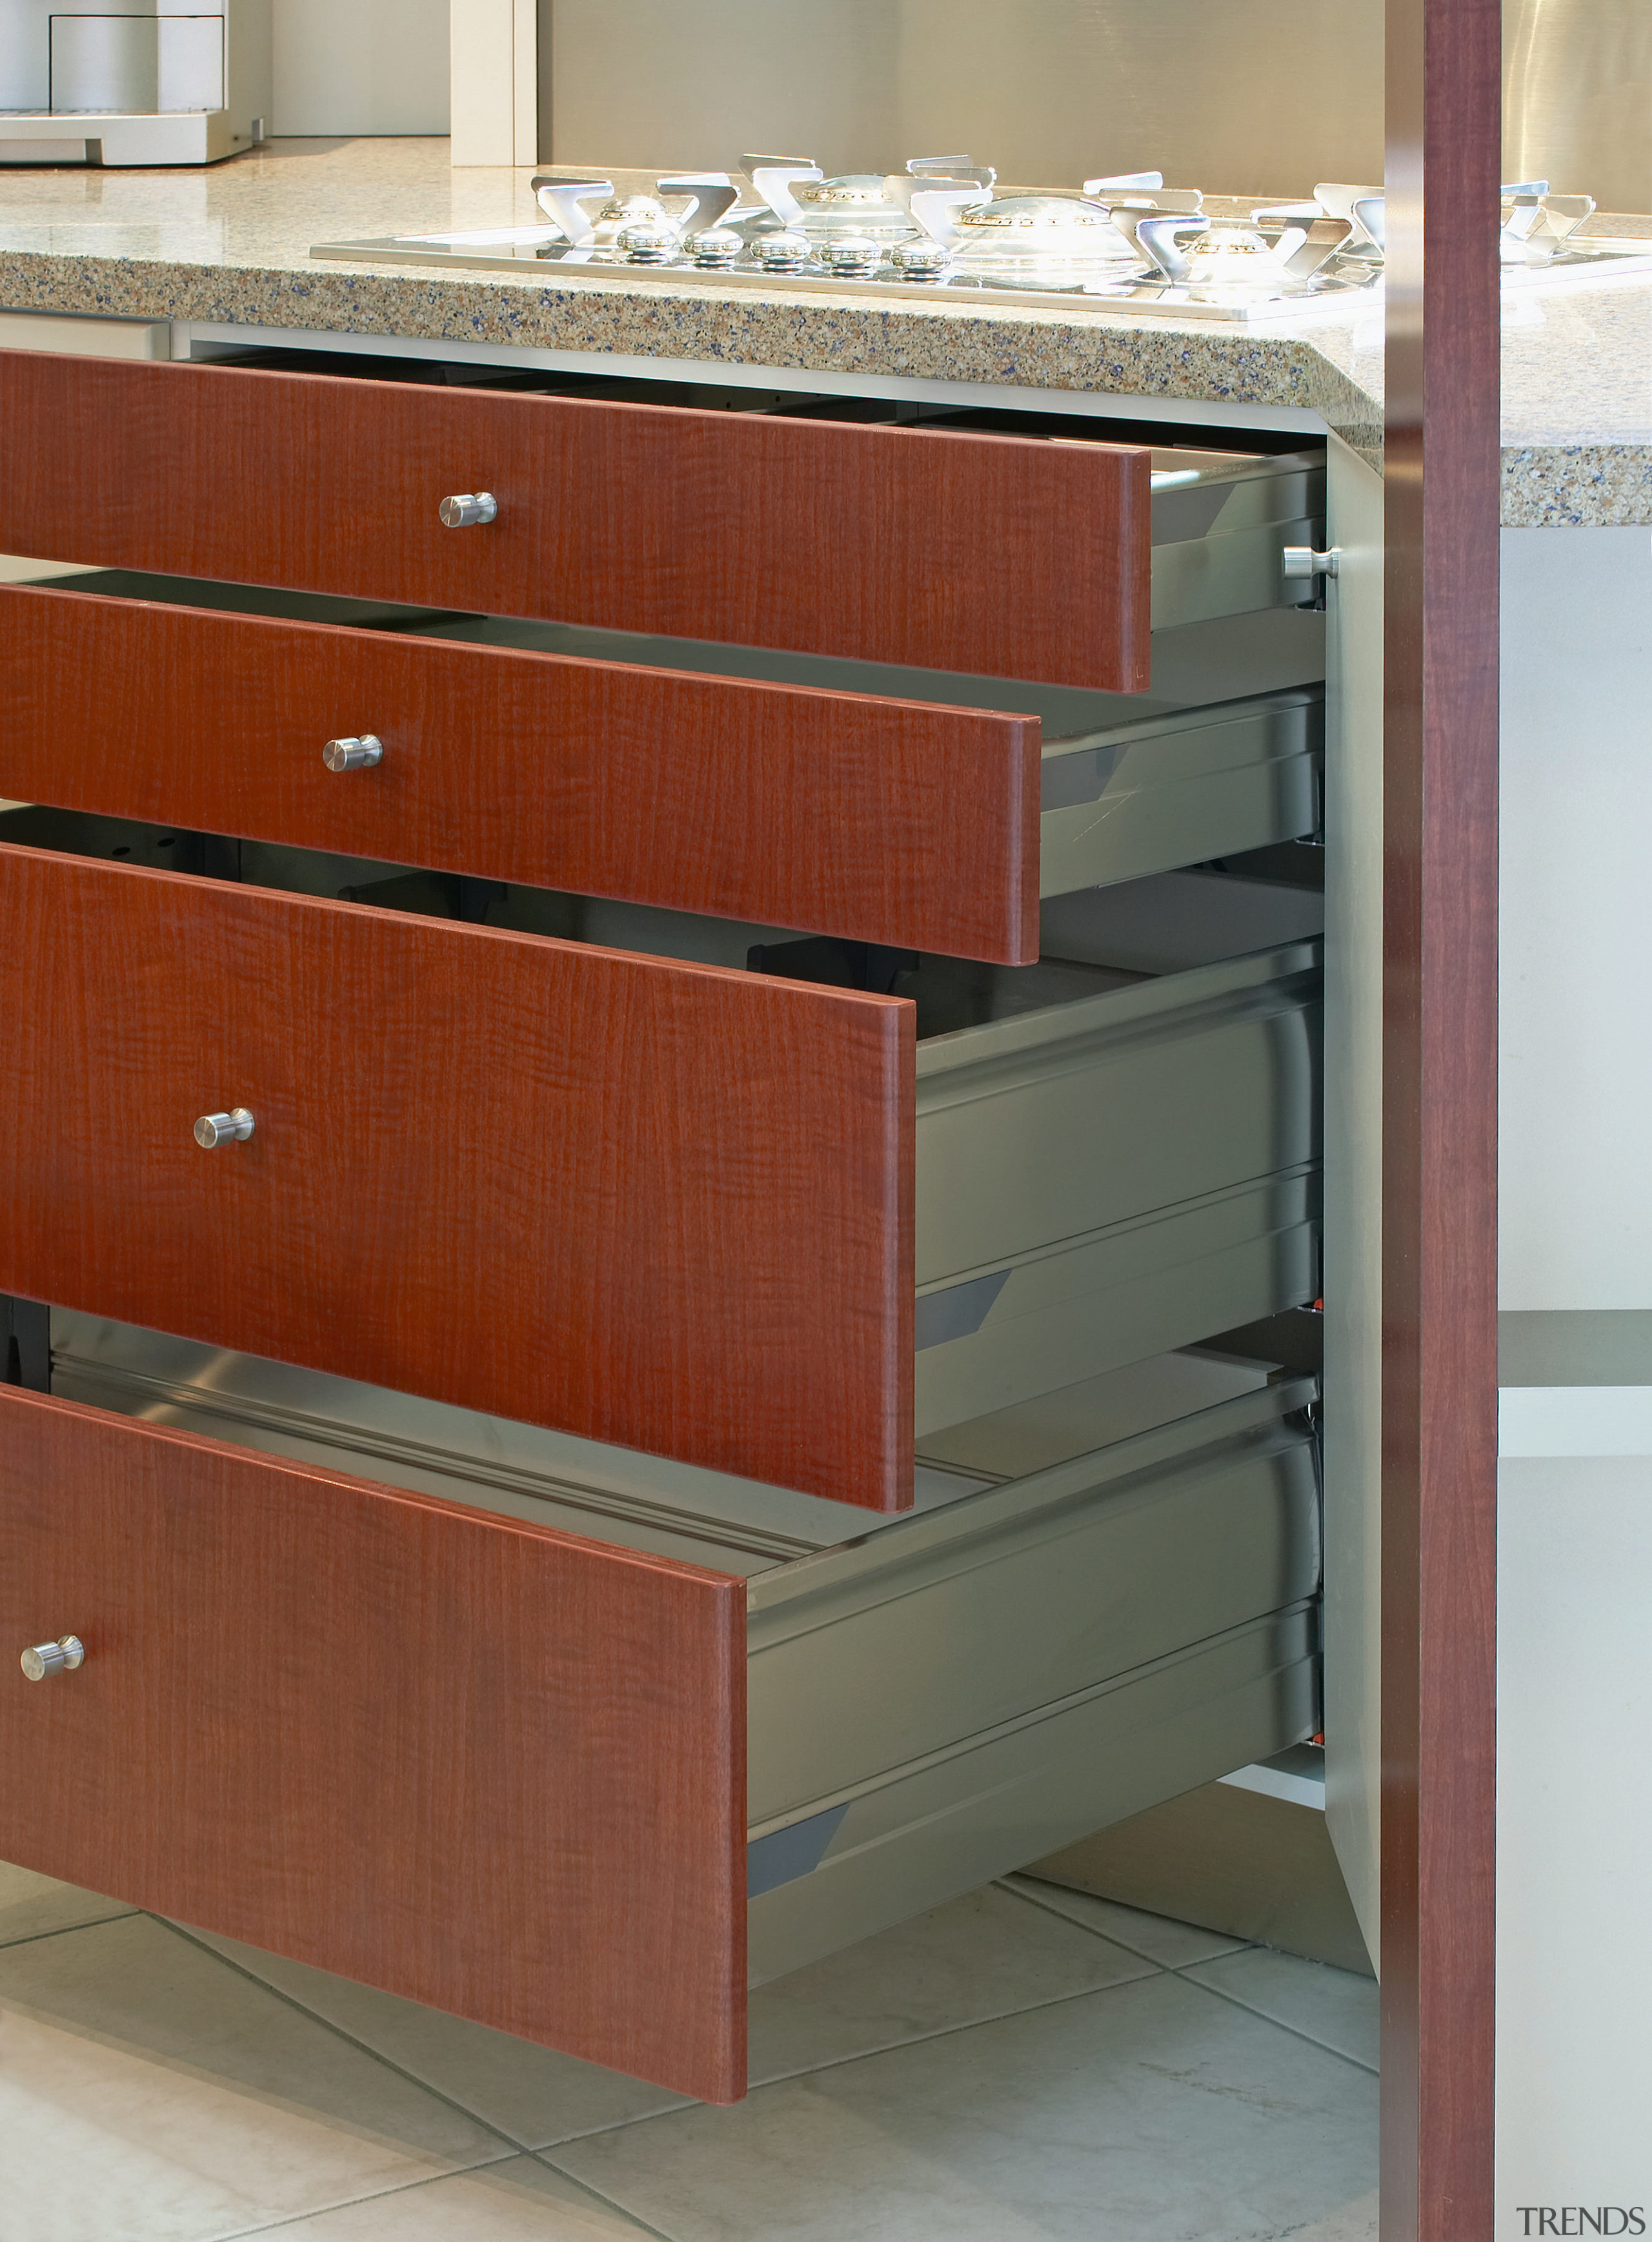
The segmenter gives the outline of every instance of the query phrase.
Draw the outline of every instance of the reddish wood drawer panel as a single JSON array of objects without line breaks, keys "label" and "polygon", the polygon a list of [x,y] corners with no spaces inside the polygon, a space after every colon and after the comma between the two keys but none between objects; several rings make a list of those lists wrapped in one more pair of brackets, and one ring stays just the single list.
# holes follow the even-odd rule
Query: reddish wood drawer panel
[{"label": "reddish wood drawer panel", "polygon": [[[0,1077],[0,1289],[869,1506],[896,1508],[911,1500],[915,1031],[910,1003],[8,847],[0,849],[0,1006],[9,1051]],[[203,1152],[191,1136],[196,1117],[242,1105],[256,1116],[252,1138]]]},{"label": "reddish wood drawer panel", "polygon": [[[1039,726],[1035,719],[193,610],[70,593],[0,588],[0,796],[80,809],[1005,963],[1038,956]],[[386,743],[379,766],[333,777],[320,760],[326,739],[370,732]]]},{"label": "reddish wood drawer panel", "polygon": [[[1149,684],[1150,455],[1147,449],[459,390],[323,376],[0,352],[0,549],[36,555],[1128,691]],[[497,498],[499,518],[483,527],[444,529],[437,510],[445,495],[481,490]]]},{"label": "reddish wood drawer panel", "polygon": [[[6,1856],[33,1869],[715,2101],[736,2100],[745,2089],[745,1600],[743,1582],[0,1386],[0,1816]],[[21,1648],[69,1632],[87,1648],[83,1667],[31,1685],[17,1663]]]}]

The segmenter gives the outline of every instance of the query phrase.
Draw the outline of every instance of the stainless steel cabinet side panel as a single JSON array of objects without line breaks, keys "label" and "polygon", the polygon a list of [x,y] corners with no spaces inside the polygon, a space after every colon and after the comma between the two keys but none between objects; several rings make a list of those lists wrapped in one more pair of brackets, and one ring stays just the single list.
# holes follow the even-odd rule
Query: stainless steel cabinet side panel
[{"label": "stainless steel cabinet side panel", "polygon": [[749,1819],[755,1828],[873,1782],[883,1774],[1313,1595],[1320,1575],[1318,1489],[1312,1434],[1298,1413],[1314,1389],[1301,1379],[1265,1389],[1101,1452],[908,1520],[897,1532],[787,1566],[749,1583]]}]

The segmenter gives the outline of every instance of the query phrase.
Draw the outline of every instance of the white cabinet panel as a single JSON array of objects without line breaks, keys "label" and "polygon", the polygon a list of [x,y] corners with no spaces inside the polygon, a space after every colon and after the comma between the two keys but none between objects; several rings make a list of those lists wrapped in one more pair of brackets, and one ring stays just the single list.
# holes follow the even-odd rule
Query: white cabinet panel
[{"label": "white cabinet panel", "polygon": [[1652,1911],[1646,1903],[1647,1864],[1652,1848],[1652,1456],[1505,1458],[1500,1470],[1498,1815],[1497,2234],[1520,2235],[1519,2205],[1641,2206],[1652,2227],[1652,2162],[1646,2022],[1652,2010]]}]

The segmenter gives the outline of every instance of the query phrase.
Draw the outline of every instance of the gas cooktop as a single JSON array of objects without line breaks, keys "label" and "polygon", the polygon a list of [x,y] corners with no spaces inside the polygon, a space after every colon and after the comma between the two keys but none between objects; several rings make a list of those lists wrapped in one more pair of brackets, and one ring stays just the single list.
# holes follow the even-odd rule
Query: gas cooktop
[{"label": "gas cooktop", "polygon": [[[1068,191],[1004,188],[966,156],[911,158],[903,173],[826,176],[809,159],[747,155],[744,171],[662,174],[645,191],[618,190],[610,178],[542,173],[533,183],[546,222],[534,226],[378,238],[316,245],[312,257],[514,271],[556,270],[628,285],[655,274],[674,284],[763,292],[822,288],[876,298],[1044,305],[1054,301],[1147,315],[1246,323],[1319,312],[1345,318],[1380,295],[1384,271],[1384,204],[1380,188],[1323,182],[1306,201],[1247,207],[1231,198],[1211,210],[1198,189],[1167,189],[1157,171],[1096,178]],[[1558,197],[1541,180],[1504,188],[1500,252],[1506,285],[1548,287],[1652,272],[1652,240],[1578,237],[1595,205],[1588,197]]]}]

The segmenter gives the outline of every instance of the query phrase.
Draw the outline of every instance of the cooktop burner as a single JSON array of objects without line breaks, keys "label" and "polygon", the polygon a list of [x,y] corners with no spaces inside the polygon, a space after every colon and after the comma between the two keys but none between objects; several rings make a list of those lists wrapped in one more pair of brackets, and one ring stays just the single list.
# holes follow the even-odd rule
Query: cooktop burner
[{"label": "cooktop burner", "polygon": [[[525,227],[380,238],[316,245],[312,257],[490,269],[559,268],[629,285],[646,275],[725,289],[829,289],[883,298],[1046,305],[1054,300],[1155,316],[1250,322],[1319,311],[1345,317],[1379,294],[1384,272],[1384,204],[1380,188],[1323,182],[1307,201],[1249,207],[1232,198],[1210,209],[1199,190],[1166,188],[1157,171],[1093,178],[1074,191],[999,188],[994,172],[964,156],[911,158],[903,173],[826,176],[808,158],[747,155],[744,171],[662,174],[645,191],[617,190],[613,179],[547,171],[532,183],[547,223]],[[1578,237],[1595,205],[1588,197],[1557,197],[1542,180],[1504,188],[1500,250],[1506,285],[1524,287],[1652,272],[1652,240]]]}]

